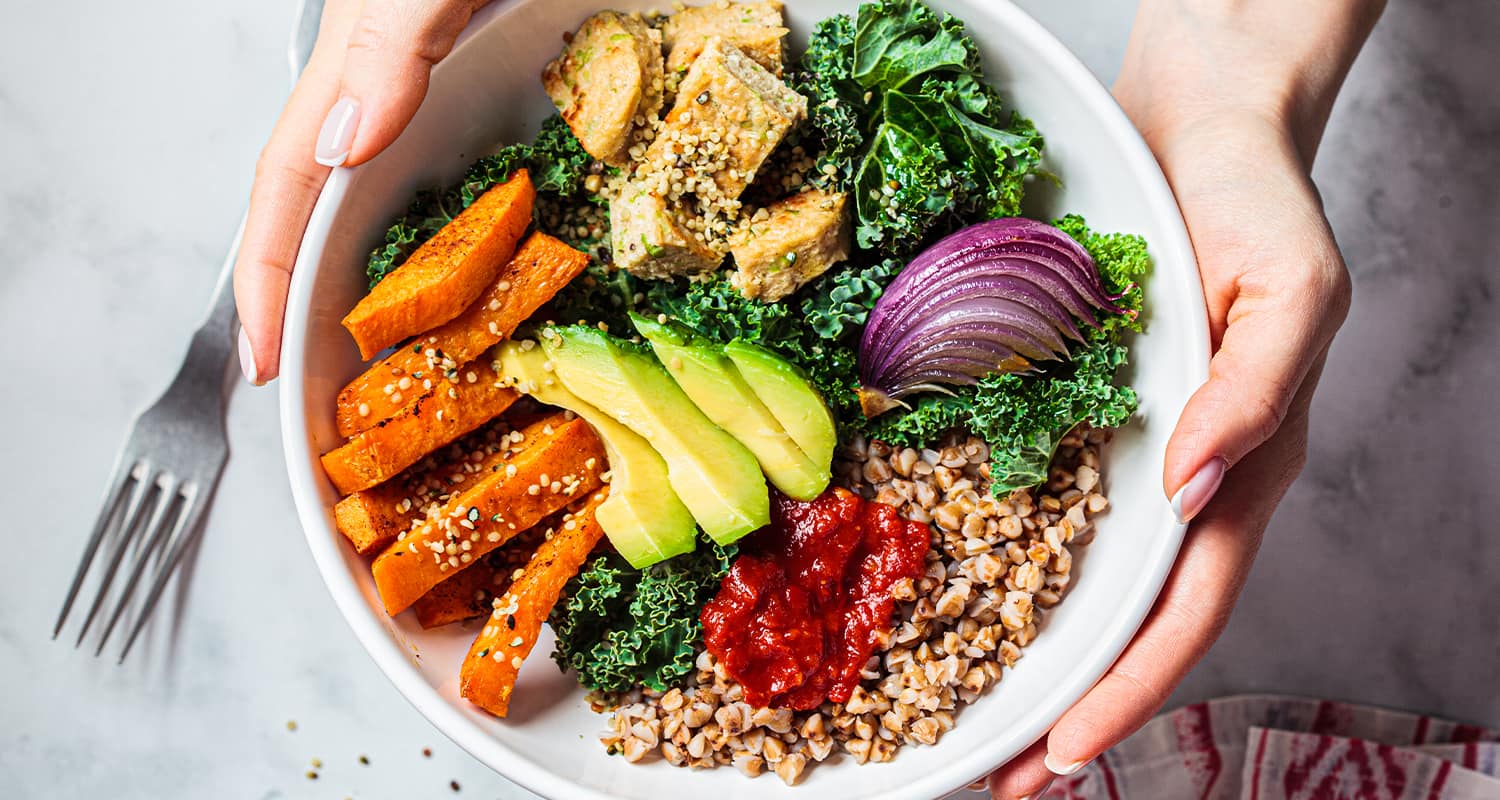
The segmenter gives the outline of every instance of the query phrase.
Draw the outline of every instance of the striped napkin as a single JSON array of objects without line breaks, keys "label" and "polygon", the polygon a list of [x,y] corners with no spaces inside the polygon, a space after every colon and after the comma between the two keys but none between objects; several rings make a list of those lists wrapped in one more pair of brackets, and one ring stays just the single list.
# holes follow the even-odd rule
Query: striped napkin
[{"label": "striped napkin", "polygon": [[1500,731],[1402,712],[1312,699],[1250,694],[1188,706],[1156,718],[1136,734],[1075,775],[1058,779],[1044,796],[1048,800],[1078,799],[1095,800],[1174,800],[1192,798],[1215,800],[1470,800],[1500,797]]}]

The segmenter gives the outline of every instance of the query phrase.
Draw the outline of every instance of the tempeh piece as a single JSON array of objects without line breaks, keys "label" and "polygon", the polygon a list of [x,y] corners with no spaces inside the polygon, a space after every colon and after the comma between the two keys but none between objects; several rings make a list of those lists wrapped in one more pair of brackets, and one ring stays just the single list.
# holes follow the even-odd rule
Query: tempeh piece
[{"label": "tempeh piece", "polygon": [[435,393],[412,400],[396,415],[321,457],[325,471],[339,492],[346,495],[383,483],[431,453],[497,417],[519,398],[519,394],[503,386],[490,364],[473,364],[456,381],[446,381]]},{"label": "tempeh piece", "polygon": [[398,412],[409,399],[430,393],[444,376],[451,376],[495,344],[510,337],[518,325],[530,317],[588,265],[589,256],[540,231],[528,237],[485,292],[458,317],[422,335],[366,370],[339,393],[336,415],[340,435],[352,437]]},{"label": "tempeh piece", "polygon": [[607,490],[601,490],[588,499],[584,505],[568,518],[550,539],[545,540],[505,593],[494,601],[492,614],[461,665],[461,695],[484,710],[501,717],[506,717],[520,666],[535,645],[543,623],[558,600],[567,582],[579,571],[604,533],[595,516],[596,507],[607,497]]},{"label": "tempeh piece", "polygon": [[526,170],[520,170],[508,181],[487,191],[416,250],[402,265],[381,280],[344,318],[343,323],[359,347],[362,358],[369,359],[383,349],[456,318],[493,282],[498,271],[510,260],[523,233],[530,224],[535,193]]},{"label": "tempeh piece", "polygon": [[449,501],[437,518],[392,544],[375,558],[371,570],[388,615],[397,615],[431,589],[487,553],[599,486],[607,461],[601,444],[589,425],[580,419],[567,420],[561,415],[533,424],[521,432],[520,445],[504,469],[494,472]]}]

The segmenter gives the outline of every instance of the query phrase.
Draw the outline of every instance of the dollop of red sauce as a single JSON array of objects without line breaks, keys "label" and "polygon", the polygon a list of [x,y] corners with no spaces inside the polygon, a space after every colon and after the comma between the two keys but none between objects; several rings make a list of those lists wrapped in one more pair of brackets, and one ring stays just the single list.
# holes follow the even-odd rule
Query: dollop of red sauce
[{"label": "dollop of red sauce", "polygon": [[859,672],[874,651],[880,632],[891,629],[895,584],[923,573],[930,537],[928,525],[902,519],[894,506],[866,500],[844,489],[832,489],[810,502],[797,501],[773,492],[771,524],[742,541],[741,550],[716,595],[701,611],[706,647],[743,688],[745,700],[753,706],[811,710],[826,700],[846,702],[859,681]]}]

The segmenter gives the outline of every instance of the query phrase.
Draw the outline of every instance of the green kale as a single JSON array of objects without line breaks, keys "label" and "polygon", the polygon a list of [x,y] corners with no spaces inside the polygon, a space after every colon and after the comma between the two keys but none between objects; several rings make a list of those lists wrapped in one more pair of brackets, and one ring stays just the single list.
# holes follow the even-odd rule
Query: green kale
[{"label": "green kale", "polygon": [[608,330],[620,335],[630,336],[633,328],[628,315],[634,308],[633,298],[637,292],[638,280],[624,270],[613,269],[595,258],[583,272],[560,291],[547,306],[547,312],[537,318],[563,323],[604,324]]},{"label": "green kale", "polygon": [[862,89],[852,79],[853,63],[854,19],[846,15],[835,15],[818,22],[798,68],[789,74],[790,86],[809,99],[808,121],[804,126],[805,138],[816,143],[809,151],[820,153],[814,180],[826,181],[829,166],[834,168],[833,175],[852,176],[866,137],[865,120],[869,114]]},{"label": "green kale", "polygon": [[793,86],[810,98],[808,141],[821,142],[820,170],[831,165],[855,194],[858,246],[890,256],[906,257],[937,237],[981,220],[1018,214],[1027,175],[1039,174],[1043,140],[1029,121],[1005,109],[996,92],[984,82],[976,45],[956,18],[937,14],[917,0],[879,0],[861,5],[855,18],[840,16],[825,20],[815,29],[801,67],[793,72]]},{"label": "green kale", "polygon": [[902,267],[902,263],[890,258],[866,267],[847,265],[824,274],[801,293],[801,308],[807,325],[820,337],[831,342],[846,341],[858,337],[874,305],[883,293],[884,288]]},{"label": "green kale", "polygon": [[555,607],[549,619],[558,639],[553,657],[562,669],[574,669],[585,688],[618,693],[642,686],[661,692],[679,684],[694,668],[694,660],[701,645],[702,630],[698,611],[717,591],[737,549],[702,542],[696,551],[636,571],[615,553],[597,557],[566,585],[564,600]]},{"label": "green kale", "polygon": [[530,169],[531,179],[539,194],[549,194],[564,198],[577,198],[584,195],[584,183],[596,163],[586,152],[560,115],[553,115],[544,122],[531,146],[525,165]]},{"label": "green kale", "polygon": [[858,11],[853,42],[853,79],[867,89],[896,90],[915,79],[934,72],[948,71],[962,73],[977,72],[979,59],[976,46],[966,33],[962,22],[949,15],[940,16],[917,0],[877,0],[862,5]]},{"label": "green kale", "polygon": [[594,162],[583,149],[560,116],[555,115],[545,120],[533,144],[511,144],[493,155],[482,157],[469,167],[460,183],[442,190],[420,191],[405,214],[389,227],[382,244],[371,252],[366,269],[371,288],[405,261],[415,250],[489,189],[508,180],[519,168],[527,168],[537,192],[550,197],[574,200],[584,195],[583,184]]}]

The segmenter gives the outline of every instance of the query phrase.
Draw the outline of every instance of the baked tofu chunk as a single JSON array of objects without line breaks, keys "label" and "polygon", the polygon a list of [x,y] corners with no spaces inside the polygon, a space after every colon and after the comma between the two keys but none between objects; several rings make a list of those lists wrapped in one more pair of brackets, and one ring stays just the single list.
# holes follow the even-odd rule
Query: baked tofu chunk
[{"label": "baked tofu chunk", "polygon": [[666,69],[668,74],[685,72],[703,51],[704,45],[709,38],[716,36],[739,49],[774,75],[782,76],[784,41],[789,31],[784,27],[783,6],[779,0],[733,3],[721,0],[718,4],[685,8],[668,17],[662,29],[663,42],[667,50]]},{"label": "baked tofu chunk", "polygon": [[810,190],[786,198],[743,221],[731,240],[731,251],[738,269],[731,277],[732,284],[748,298],[771,302],[784,298],[847,257],[850,251],[852,222],[845,194]]},{"label": "baked tofu chunk", "polygon": [[711,37],[680,83],[676,102],[644,157],[642,169],[646,174],[670,172],[675,183],[692,177],[697,198],[710,206],[737,199],[754,178],[757,171],[789,131],[807,115],[807,100],[736,47],[719,37]]},{"label": "baked tofu chunk", "polygon": [[653,120],[659,112],[662,104],[663,66],[661,33],[636,17],[605,10],[587,19],[570,40],[560,56],[543,70],[543,86],[585,151],[595,158],[615,166],[624,166],[633,135],[638,126],[637,119]]},{"label": "baked tofu chunk", "polygon": [[678,220],[679,216],[660,195],[635,184],[627,184],[611,204],[610,211],[612,256],[615,265],[643,278],[663,278],[679,275],[699,274],[717,269],[723,261],[725,251],[710,246]]}]

